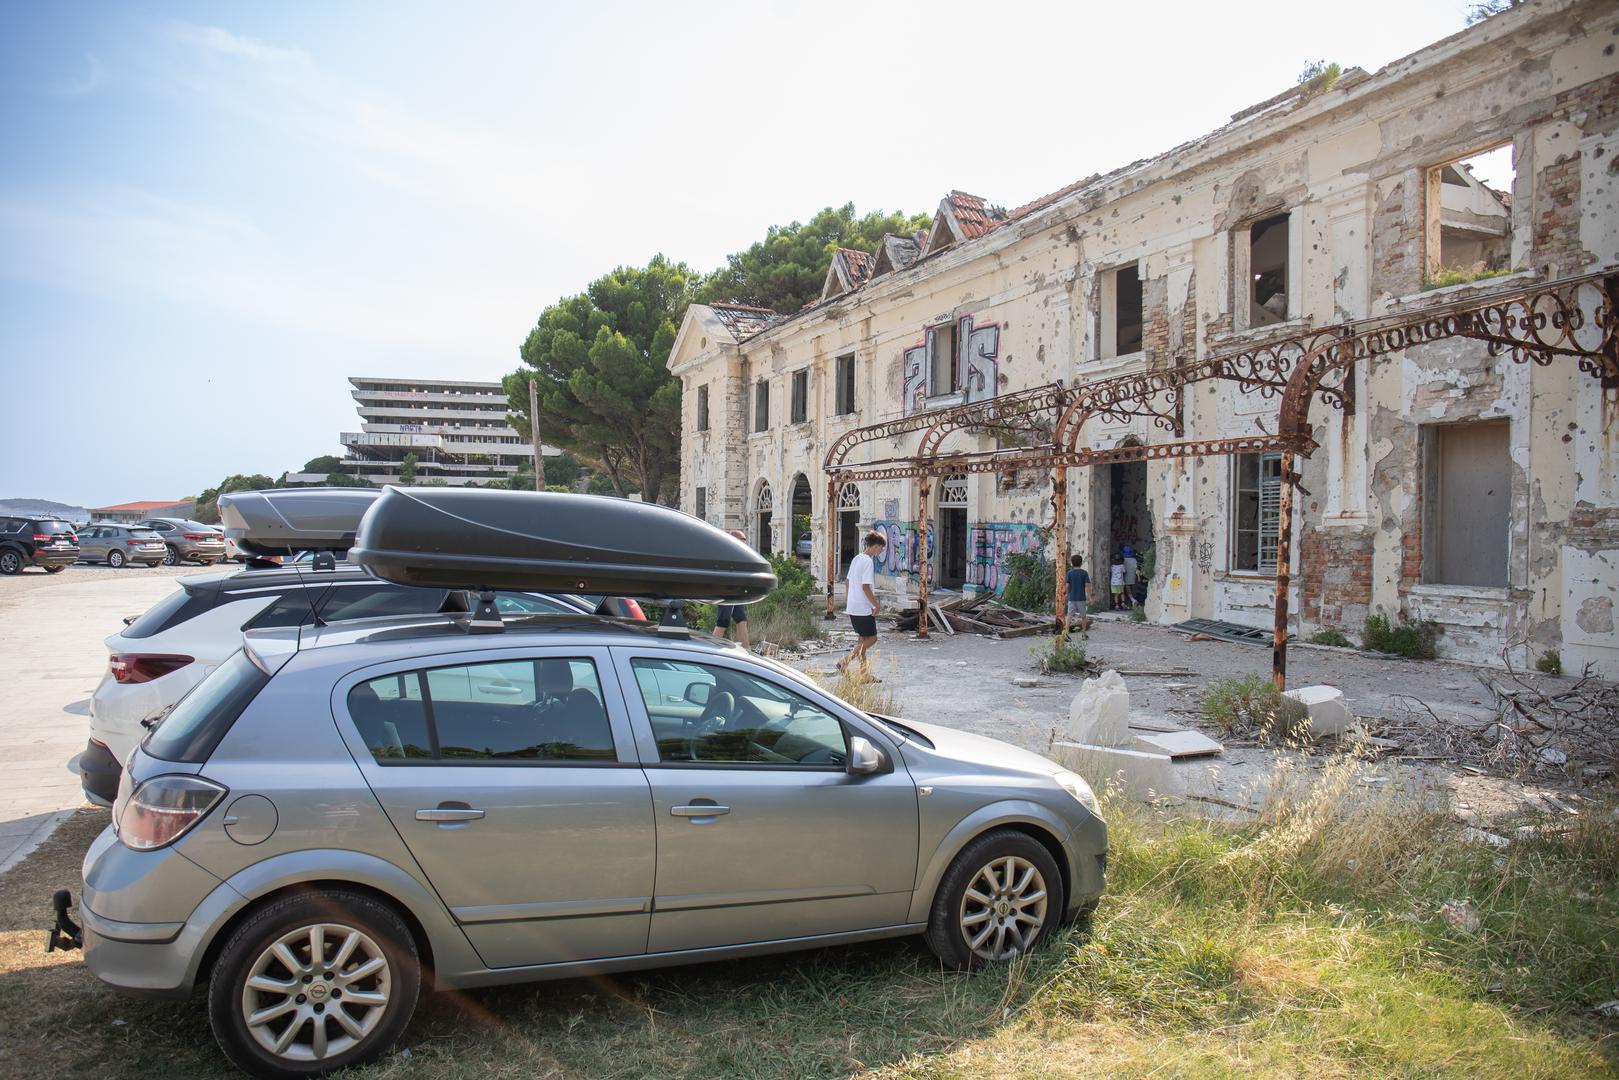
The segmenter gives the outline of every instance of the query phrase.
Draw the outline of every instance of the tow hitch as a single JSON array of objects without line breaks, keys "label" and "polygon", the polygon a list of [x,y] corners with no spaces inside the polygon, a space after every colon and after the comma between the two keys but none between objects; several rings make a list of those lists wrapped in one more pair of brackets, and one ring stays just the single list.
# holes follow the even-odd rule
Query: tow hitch
[{"label": "tow hitch", "polygon": [[72,905],[71,893],[66,888],[55,892],[52,898],[55,919],[54,924],[48,932],[47,945],[47,952],[59,950],[66,951],[83,948],[82,928],[69,917],[68,910]]}]

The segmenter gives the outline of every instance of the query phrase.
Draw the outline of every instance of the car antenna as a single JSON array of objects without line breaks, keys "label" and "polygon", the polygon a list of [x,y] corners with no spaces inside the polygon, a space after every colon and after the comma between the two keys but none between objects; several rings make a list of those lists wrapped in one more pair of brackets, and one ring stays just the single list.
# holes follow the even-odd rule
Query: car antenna
[{"label": "car antenna", "polygon": [[[302,567],[294,562],[293,567],[300,587],[300,591],[304,593],[310,609],[312,620],[311,625],[318,628],[328,626],[326,622],[320,615],[315,601],[312,595],[312,588],[306,588],[302,573]],[[332,563],[335,567],[335,559]]]}]

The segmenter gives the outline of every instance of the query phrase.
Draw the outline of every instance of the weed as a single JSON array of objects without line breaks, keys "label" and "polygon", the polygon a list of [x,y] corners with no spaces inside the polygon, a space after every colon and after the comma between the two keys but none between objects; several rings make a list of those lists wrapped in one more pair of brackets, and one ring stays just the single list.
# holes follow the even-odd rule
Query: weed
[{"label": "weed", "polygon": [[1147,621],[1147,616],[1143,608],[1139,607],[1132,607],[1129,611],[1127,617],[1131,622],[1144,623]]},{"label": "weed", "polygon": [[770,594],[749,609],[750,639],[755,642],[770,642],[791,649],[805,640],[819,638],[821,613],[816,600],[816,583],[811,573],[792,556],[777,554],[768,557],[779,584]]},{"label": "weed", "polygon": [[1426,291],[1508,275],[1515,272],[1507,268],[1487,269],[1480,263],[1465,269],[1440,268],[1431,275],[1425,275],[1422,282],[1422,290]]},{"label": "weed", "polygon": [[1410,620],[1402,613],[1397,624],[1392,624],[1385,614],[1373,614],[1366,619],[1363,637],[1365,649],[1410,658],[1429,659],[1437,657],[1435,643],[1443,628],[1431,620]]},{"label": "weed", "polygon": [[1327,627],[1317,631],[1306,640],[1312,644],[1339,647],[1353,647],[1353,641],[1336,628]]},{"label": "weed", "polygon": [[1223,677],[1210,684],[1202,698],[1202,715],[1223,734],[1256,734],[1264,738],[1287,739],[1297,736],[1308,721],[1308,711],[1302,704],[1281,694],[1268,677],[1258,673],[1249,673],[1244,675]]},{"label": "weed", "polygon": [[1555,649],[1548,649],[1535,662],[1536,669],[1541,672],[1553,675],[1561,675],[1563,670],[1559,651]]},{"label": "weed", "polygon": [[1018,609],[1033,612],[1052,612],[1055,595],[1055,569],[1037,552],[1014,553],[1007,557],[1008,578],[1001,599],[1007,604]]},{"label": "weed", "polygon": [[895,680],[878,681],[870,678],[868,672],[852,667],[829,680],[820,676],[815,678],[833,694],[850,705],[864,712],[895,716],[899,715],[900,706],[892,688]]},{"label": "weed", "polygon": [[1088,661],[1083,638],[1065,631],[1054,636],[1049,643],[1038,644],[1030,650],[1040,671],[1047,674],[1061,673],[1074,674],[1091,671],[1093,665]]}]

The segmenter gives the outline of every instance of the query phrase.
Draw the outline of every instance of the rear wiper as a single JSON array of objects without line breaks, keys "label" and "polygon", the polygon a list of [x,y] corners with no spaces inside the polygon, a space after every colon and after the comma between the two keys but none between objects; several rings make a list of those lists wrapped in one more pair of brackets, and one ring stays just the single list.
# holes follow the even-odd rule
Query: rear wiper
[{"label": "rear wiper", "polygon": [[154,730],[161,722],[172,710],[173,706],[170,705],[139,721],[141,727],[149,731]]}]

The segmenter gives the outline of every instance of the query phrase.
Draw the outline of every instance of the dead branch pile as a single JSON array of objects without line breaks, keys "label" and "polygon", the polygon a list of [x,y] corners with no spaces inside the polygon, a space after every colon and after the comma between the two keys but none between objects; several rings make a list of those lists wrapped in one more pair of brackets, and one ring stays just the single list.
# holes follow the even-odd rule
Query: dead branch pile
[{"label": "dead branch pile", "polygon": [[[1005,638],[1014,638],[1054,632],[1056,622],[1048,616],[1025,612],[1002,603],[989,593],[981,593],[972,597],[952,596],[936,602],[931,600],[928,606],[929,625],[931,630],[950,635],[962,632]],[[915,630],[919,624],[920,608],[912,607],[898,612],[896,628],[900,630]]]}]

